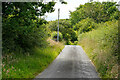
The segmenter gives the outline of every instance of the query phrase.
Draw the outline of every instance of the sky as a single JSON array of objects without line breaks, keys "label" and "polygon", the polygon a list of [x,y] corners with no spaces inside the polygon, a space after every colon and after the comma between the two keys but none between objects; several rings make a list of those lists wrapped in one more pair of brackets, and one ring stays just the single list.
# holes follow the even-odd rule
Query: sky
[{"label": "sky", "polygon": [[[56,3],[54,7],[55,9],[55,11],[51,13],[46,13],[44,17],[47,21],[52,21],[58,19],[58,8],[60,8],[60,19],[69,19],[69,14],[70,16],[69,11],[73,11],[72,12],[76,10],[77,6],[78,8],[80,4],[84,4],[88,2],[90,0],[63,0],[67,2],[67,4],[62,4],[59,2]],[[100,1],[98,2],[107,1],[112,1],[110,0],[92,0],[95,1]],[[118,0],[113,0],[114,2],[118,2]]]}]

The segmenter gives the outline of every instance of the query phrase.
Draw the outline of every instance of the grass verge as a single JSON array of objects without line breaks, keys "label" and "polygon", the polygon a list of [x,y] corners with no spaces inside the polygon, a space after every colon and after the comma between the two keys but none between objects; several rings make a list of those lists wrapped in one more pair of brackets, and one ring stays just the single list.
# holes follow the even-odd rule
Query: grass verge
[{"label": "grass verge", "polygon": [[54,60],[64,47],[64,45],[58,42],[53,41],[49,39],[50,44],[49,46],[45,48],[41,48],[37,47],[32,50],[31,54],[28,53],[28,55],[20,54],[14,54],[12,53],[3,57],[2,68],[2,78],[33,78],[41,72],[46,68],[47,68],[50,63]]},{"label": "grass verge", "polygon": [[80,33],[78,40],[79,38],[79,45],[81,45],[94,64],[96,67],[97,71],[98,71],[101,78],[118,78],[118,21],[110,21],[108,22],[99,24],[99,26],[96,30],[92,30],[92,31],[81,34]]}]

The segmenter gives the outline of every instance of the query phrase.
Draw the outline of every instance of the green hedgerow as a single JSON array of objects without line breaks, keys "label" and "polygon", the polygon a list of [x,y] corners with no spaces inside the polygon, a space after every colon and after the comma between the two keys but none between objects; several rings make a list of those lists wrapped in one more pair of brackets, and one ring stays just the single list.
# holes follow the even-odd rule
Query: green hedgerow
[{"label": "green hedgerow", "polygon": [[[52,31],[51,38],[56,41],[57,41],[57,32],[55,30],[53,33]],[[59,33],[59,41],[62,41],[63,37],[62,33],[60,31]]]}]

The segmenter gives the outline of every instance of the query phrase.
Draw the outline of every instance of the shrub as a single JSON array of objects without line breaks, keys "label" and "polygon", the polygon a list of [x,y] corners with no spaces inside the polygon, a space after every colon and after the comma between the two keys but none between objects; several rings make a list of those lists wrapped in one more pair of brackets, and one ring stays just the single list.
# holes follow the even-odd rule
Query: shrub
[{"label": "shrub", "polygon": [[67,42],[66,40],[66,45],[73,45],[73,44],[69,39]]},{"label": "shrub", "polygon": [[85,51],[95,65],[97,70],[100,74],[101,77],[104,78],[117,78],[118,76],[118,21],[114,20],[113,21],[109,21],[104,23],[100,23],[98,28],[96,30],[92,30],[92,31],[80,34],[78,40],[79,40],[79,44],[83,47]]},{"label": "shrub", "polygon": [[74,41],[74,45],[77,45],[78,43],[78,41]]},{"label": "shrub", "polygon": [[[35,20],[31,21],[31,24],[27,26],[21,26],[17,25],[20,23],[14,19],[16,18],[11,18],[5,21],[3,18],[3,34],[2,32],[3,38],[3,54],[14,52],[12,53],[23,53],[30,52],[31,49],[37,46],[43,47],[47,44],[46,40],[47,38],[47,34],[45,25],[39,24],[39,22],[43,21],[40,19],[39,18],[37,23]],[[14,26],[14,23],[16,23],[16,26]]]},{"label": "shrub", "polygon": [[[87,19],[84,19],[75,25],[74,28],[77,28],[78,32],[81,33],[82,33],[85,32],[83,33],[91,31],[96,28],[97,28],[97,24],[95,23],[93,19],[89,18],[85,18]],[[79,29],[80,30],[78,30],[78,29]]]},{"label": "shrub", "polygon": [[[56,41],[57,41],[57,32],[55,30],[53,33],[52,31],[51,38]],[[59,41],[62,41],[63,37],[61,32],[59,32]]]},{"label": "shrub", "polygon": [[[70,20],[64,19],[60,19],[59,24],[59,30],[62,34],[64,40],[67,41],[69,39],[73,42],[77,40],[77,35],[75,31],[74,32],[72,25],[71,27],[71,23]],[[57,20],[55,21],[50,21],[49,24],[46,25],[48,28],[49,29],[52,31],[48,33],[51,33],[53,31],[57,31],[58,26],[57,28],[58,25],[58,21]]]}]

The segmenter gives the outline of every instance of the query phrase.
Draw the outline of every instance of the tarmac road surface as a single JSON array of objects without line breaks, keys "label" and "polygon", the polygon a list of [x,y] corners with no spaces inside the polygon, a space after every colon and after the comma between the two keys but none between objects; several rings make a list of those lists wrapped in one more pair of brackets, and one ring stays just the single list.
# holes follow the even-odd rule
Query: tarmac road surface
[{"label": "tarmac road surface", "polygon": [[65,47],[62,51],[57,57],[48,67],[48,68],[43,71],[43,72],[36,76],[36,78],[99,78],[94,66],[91,61],[83,50],[81,46],[75,45],[65,45]]}]

